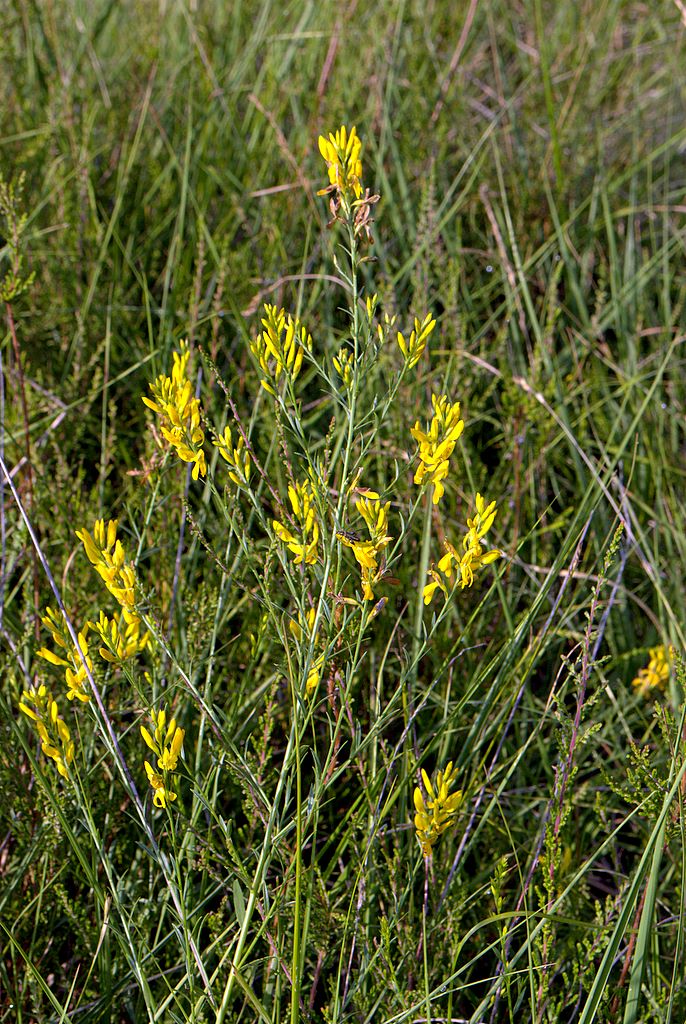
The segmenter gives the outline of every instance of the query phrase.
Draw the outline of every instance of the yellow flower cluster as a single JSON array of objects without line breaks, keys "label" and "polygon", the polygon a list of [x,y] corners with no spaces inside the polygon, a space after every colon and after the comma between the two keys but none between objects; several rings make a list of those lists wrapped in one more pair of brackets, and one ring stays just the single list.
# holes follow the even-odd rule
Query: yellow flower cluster
[{"label": "yellow flower cluster", "polygon": [[329,187],[319,191],[317,195],[324,195],[333,190],[346,197],[351,193],[358,199],[362,193],[361,177],[362,173],[361,154],[361,142],[354,126],[348,132],[345,126],[341,126],[340,130],[318,138],[319,150],[328,167]]},{"label": "yellow flower cluster", "polygon": [[67,686],[67,697],[70,701],[75,698],[84,703],[90,701],[90,694],[87,689],[87,669],[92,672],[93,666],[87,642],[88,624],[77,635],[78,647],[73,643],[62,614],[47,606],[45,616],[41,617],[43,624],[50,632],[57,648],[64,652],[64,656],[43,647],[35,653],[51,664],[65,669],[65,679]]},{"label": "yellow flower cluster", "polygon": [[353,374],[354,360],[352,352],[343,346],[334,358],[333,363],[334,367],[341,378],[346,389],[351,389],[353,381]]},{"label": "yellow flower cluster", "polygon": [[141,632],[142,626],[141,620],[135,613],[126,609],[122,609],[110,619],[104,612],[100,611],[98,622],[90,621],[88,625],[99,637],[103,645],[99,650],[100,656],[107,662],[120,664],[142,652],[148,644],[150,634],[146,631]]},{"label": "yellow flower cluster", "polygon": [[95,522],[92,535],[85,527],[75,533],[82,542],[87,555],[111,593],[120,604],[120,612],[110,619],[101,611],[97,622],[89,621],[77,635],[78,646],[73,643],[62,613],[48,607],[42,621],[51,634],[57,651],[42,647],[36,654],[53,665],[64,668],[68,699],[87,702],[91,699],[87,686],[88,672],[92,672],[93,666],[87,639],[89,630],[95,631],[103,645],[98,651],[105,661],[120,663],[136,655],[145,649],[149,641],[149,633],[143,629],[141,620],[134,610],[136,574],[132,563],[127,563],[123,546],[117,538],[117,520]]},{"label": "yellow flower cluster", "polygon": [[[311,608],[307,613],[304,620],[301,616],[289,622],[289,630],[298,644],[302,644],[304,639],[308,646],[312,642],[314,622],[316,614],[316,608]],[[306,693],[308,697],[312,696],[319,684],[324,663],[324,655],[320,654],[315,659],[308,673],[306,684]],[[315,637],[315,647],[319,638]]]},{"label": "yellow flower cluster", "polygon": [[250,343],[251,350],[258,362],[262,374],[261,385],[272,395],[277,396],[277,386],[282,375],[293,383],[299,375],[305,351],[312,351],[312,338],[306,328],[283,309],[279,309],[274,305],[264,304],[265,315],[261,321],[263,329]]},{"label": "yellow flower cluster", "polygon": [[97,621],[88,621],[84,631],[93,630],[98,636],[102,645],[99,649],[100,656],[107,662],[120,664],[144,651],[149,642],[149,634],[143,627],[142,621],[135,610],[135,590],[137,579],[133,563],[127,562],[124,548],[117,536],[118,520],[95,520],[92,534],[85,528],[76,531],[76,536],[81,540],[88,558],[104,582],[108,590],[120,605],[120,612],[109,618],[102,610]]},{"label": "yellow flower cluster", "polygon": [[437,504],[444,493],[443,482],[449,473],[449,460],[464,428],[464,422],[460,417],[460,402],[450,404],[446,395],[439,396],[432,394],[432,403],[434,415],[427,431],[422,431],[418,420],[411,430],[412,435],[419,444],[419,455],[420,463],[415,473],[414,484],[433,483],[433,504]]},{"label": "yellow flower cluster", "polygon": [[74,531],[83,544],[87,557],[105,583],[106,587],[124,609],[132,610],[135,604],[136,573],[132,563],[127,563],[124,549],[121,541],[117,539],[118,520],[109,520],[106,525],[103,518],[95,521],[92,536],[86,528]]},{"label": "yellow flower cluster", "polygon": [[248,487],[251,469],[250,455],[246,449],[244,438],[240,436],[236,447],[234,447],[231,430],[227,424],[222,435],[218,435],[212,442],[219,450],[219,454],[230,466],[229,477],[237,487]]},{"label": "yellow flower cluster", "polygon": [[407,369],[413,368],[419,361],[425,349],[429,336],[435,328],[436,322],[430,312],[421,323],[416,317],[414,323],[414,328],[411,333],[408,342],[400,331],[397,335],[397,343],[404,357]]},{"label": "yellow flower cluster", "polygon": [[365,490],[365,496],[356,501],[356,509],[364,520],[369,536],[367,540],[342,532],[337,532],[337,537],[343,544],[352,549],[361,570],[361,578],[364,600],[369,601],[374,599],[373,588],[383,574],[383,569],[379,568],[379,557],[392,538],[387,534],[388,524],[388,511],[390,507],[390,501],[382,504],[376,492]]},{"label": "yellow flower cluster", "polygon": [[193,386],[188,373],[190,353],[187,343],[182,340],[179,352],[173,352],[173,367],[171,376],[159,375],[154,383],[149,385],[153,398],[142,397],[143,402],[161,418],[161,432],[181,460],[193,465],[192,476],[194,480],[206,475],[207,467],[203,449],[204,437],[201,421],[199,400],[193,395]]},{"label": "yellow flower cluster", "polygon": [[176,799],[176,794],[167,784],[167,774],[176,770],[186,731],[178,727],[175,717],[171,719],[167,725],[166,710],[160,709],[158,713],[153,709],[150,714],[154,730],[152,734],[144,725],[139,728],[144,741],[157,757],[157,772],[146,759],[145,770],[153,792],[153,801],[156,807],[164,808]]},{"label": "yellow flower cluster", "polygon": [[92,536],[86,528],[75,532],[82,542],[87,556],[105,583],[108,590],[121,606],[121,613],[110,620],[102,611],[97,622],[89,622],[88,626],[96,632],[104,646],[99,652],[105,661],[121,662],[136,655],[145,649],[149,641],[149,633],[142,628],[142,621],[135,611],[135,590],[137,579],[133,563],[127,562],[124,548],[117,536],[118,520],[95,520]]},{"label": "yellow flower cluster", "polygon": [[459,554],[452,544],[445,542],[446,554],[441,558],[436,567],[428,570],[433,582],[427,584],[423,590],[424,604],[430,604],[435,591],[439,588],[447,598],[454,571],[458,573],[460,584],[463,589],[472,585],[476,571],[501,557],[501,552],[497,549],[485,551],[481,543],[485,535],[493,524],[497,510],[495,500],[487,506],[483,497],[477,493],[476,498],[476,513],[473,519],[467,519],[467,532],[463,540],[463,555]]},{"label": "yellow flower cluster", "polygon": [[641,696],[648,696],[653,689],[664,689],[669,678],[671,647],[669,651],[663,644],[649,649],[649,664],[640,670],[632,682],[633,686]]},{"label": "yellow flower cluster", "polygon": [[59,715],[59,707],[46,687],[43,683],[37,690],[24,690],[18,708],[33,721],[41,742],[41,748],[44,754],[55,762],[58,771],[61,776],[68,778],[67,766],[73,761],[75,749],[68,726]]},{"label": "yellow flower cluster", "polygon": [[281,542],[285,544],[294,556],[294,564],[314,564],[317,559],[317,549],[319,537],[319,527],[316,519],[314,502],[315,496],[313,485],[308,479],[301,484],[289,485],[288,493],[294,517],[299,528],[297,534],[276,520],[271,521],[275,533]]},{"label": "yellow flower cluster", "polygon": [[354,126],[349,132],[343,125],[338,132],[319,137],[319,150],[327,165],[329,183],[327,187],[318,191],[317,195],[328,195],[332,220],[328,223],[330,228],[338,218],[339,209],[343,209],[344,217],[355,236],[362,235],[371,242],[372,207],[380,200],[380,195],[371,195],[369,188],[363,189],[361,182],[362,169],[361,158],[361,143]]},{"label": "yellow flower cluster", "polygon": [[437,773],[435,787],[425,770],[420,771],[426,792],[426,799],[420,787],[415,788],[414,795],[415,816],[414,821],[418,839],[424,856],[431,857],[433,847],[438,837],[453,824],[455,815],[462,801],[462,791],[459,790],[451,794],[450,790],[454,782],[452,760],[444,770]]}]

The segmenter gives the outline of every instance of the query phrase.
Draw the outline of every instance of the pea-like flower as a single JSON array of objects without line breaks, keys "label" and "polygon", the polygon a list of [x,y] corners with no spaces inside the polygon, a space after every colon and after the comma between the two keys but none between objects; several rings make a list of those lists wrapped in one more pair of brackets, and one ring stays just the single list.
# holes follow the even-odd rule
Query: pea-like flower
[{"label": "pea-like flower", "polygon": [[145,769],[148,780],[153,791],[153,803],[160,808],[166,808],[168,804],[176,800],[176,793],[166,785],[164,776],[154,770],[150,763],[146,760],[144,764]]},{"label": "pea-like flower", "polygon": [[655,689],[663,690],[669,678],[671,647],[669,651],[663,644],[649,649],[649,664],[640,670],[632,682],[633,686],[641,696],[646,697]]},{"label": "pea-like flower", "polygon": [[68,779],[68,766],[74,759],[75,747],[68,727],[59,714],[59,706],[43,683],[38,689],[25,690],[19,703],[19,709],[32,721],[40,739],[42,752],[54,761],[60,775]]},{"label": "pea-like flower", "polygon": [[317,195],[324,195],[334,190],[346,198],[351,194],[358,200],[362,193],[361,177],[362,173],[361,154],[362,145],[354,126],[348,131],[344,125],[334,133],[329,133],[328,138],[320,135],[318,140],[319,150],[327,164],[329,183],[328,188],[319,191]]},{"label": "pea-like flower", "polygon": [[334,367],[341,378],[345,388],[348,389],[352,388],[353,378],[354,358],[352,352],[344,347],[342,347],[334,358],[333,363]]},{"label": "pea-like flower", "polygon": [[244,438],[240,436],[234,448],[231,429],[227,424],[222,435],[218,435],[212,442],[219,450],[219,454],[230,466],[229,477],[237,487],[248,487],[251,469],[251,461],[249,453],[246,449]]},{"label": "pea-like flower", "polygon": [[503,555],[498,549],[485,550],[481,542],[493,523],[497,512],[495,500],[487,506],[484,498],[477,492],[476,499],[476,513],[472,519],[467,518],[467,530],[462,543],[463,551],[461,555],[449,541],[445,542],[446,552],[436,565],[429,569],[430,582],[423,587],[423,597],[425,605],[430,603],[436,590],[440,589],[447,599],[455,574],[463,589],[472,585],[477,571]]},{"label": "pea-like flower", "polygon": [[356,500],[356,508],[367,526],[368,538],[363,538],[357,535],[339,531],[336,537],[346,546],[351,548],[361,570],[361,581],[364,600],[369,601],[374,599],[374,587],[382,577],[384,571],[379,565],[379,557],[392,538],[387,532],[388,526],[388,511],[390,507],[390,501],[382,504],[376,492],[366,490],[364,496]]},{"label": "pea-like flower", "polygon": [[144,725],[139,728],[144,741],[157,757],[157,770],[146,760],[144,764],[147,776],[153,791],[153,801],[155,806],[163,808],[176,799],[176,794],[168,784],[167,774],[176,770],[184,739],[185,731],[177,726],[176,718],[171,718],[167,724],[166,710],[162,709],[156,712],[153,708],[150,715],[155,730],[151,733]]},{"label": "pea-like flower", "polygon": [[[308,610],[304,618],[299,615],[297,620],[293,619],[289,623],[289,630],[297,643],[309,645],[314,637],[314,647],[318,645],[319,637],[313,635],[314,622],[317,610],[313,607]],[[319,684],[325,660],[324,654],[320,654],[315,657],[309,670],[306,682],[306,695],[311,698]]]},{"label": "pea-like flower", "polygon": [[88,625],[99,637],[103,645],[99,649],[100,656],[106,661],[110,663],[120,664],[134,657],[145,649],[149,641],[149,634],[147,630],[142,631],[141,619],[135,614],[123,608],[118,614],[113,615],[111,619],[101,610],[97,621],[90,621]]},{"label": "pea-like flower", "polygon": [[319,190],[317,195],[329,195],[329,206],[332,216],[329,228],[339,219],[339,211],[343,209],[345,219],[353,229],[355,236],[361,235],[371,242],[372,208],[380,199],[380,195],[371,195],[368,187],[363,190],[361,182],[362,169],[361,158],[361,143],[354,126],[349,132],[343,125],[338,132],[319,137],[319,150],[327,164],[329,184],[326,188]]},{"label": "pea-like flower", "polygon": [[136,572],[132,563],[127,563],[124,548],[117,536],[118,520],[110,520],[106,526],[103,518],[95,521],[92,536],[86,528],[76,531],[76,536],[82,541],[87,556],[105,583],[109,591],[123,608],[131,611],[135,603]]},{"label": "pea-like flower", "polygon": [[422,430],[418,420],[411,430],[412,435],[419,444],[419,455],[420,463],[415,473],[414,484],[433,483],[433,504],[437,504],[444,493],[443,482],[448,475],[450,458],[464,428],[464,422],[460,417],[460,403],[450,403],[446,395],[440,396],[432,394],[432,403],[434,414],[426,432]]},{"label": "pea-like flower", "polygon": [[77,634],[78,646],[73,643],[62,613],[47,606],[45,616],[41,617],[43,624],[50,632],[56,646],[61,654],[44,647],[35,652],[38,656],[55,666],[63,668],[67,687],[67,698],[71,700],[76,699],[84,703],[90,701],[90,693],[88,689],[88,671],[92,672],[93,664],[89,652],[87,637],[89,626],[85,625],[82,631]]},{"label": "pea-like flower", "polygon": [[201,424],[200,403],[193,393],[193,386],[188,374],[190,355],[187,342],[181,341],[180,352],[174,352],[172,376],[159,375],[154,383],[149,385],[153,398],[142,397],[143,402],[160,417],[162,434],[181,460],[193,465],[192,476],[194,480],[206,475],[206,461],[203,448],[204,434]]},{"label": "pea-like flower", "polygon": [[481,541],[492,526],[497,512],[495,499],[487,506],[484,498],[477,492],[475,503],[476,507],[476,513],[473,519],[467,519],[468,532],[463,539],[463,547],[464,553],[460,560],[460,567],[461,585],[463,589],[472,585],[474,577],[474,572],[496,560],[502,553],[496,549],[484,551]]},{"label": "pea-like flower", "polygon": [[294,383],[300,372],[305,352],[312,350],[312,339],[310,334],[302,324],[283,309],[279,309],[274,305],[264,304],[265,315],[261,321],[263,329],[250,343],[251,350],[258,362],[261,375],[261,386],[272,395],[277,396],[277,386],[282,377]]},{"label": "pea-like flower", "polygon": [[317,559],[317,549],[320,532],[315,513],[315,497],[313,485],[308,479],[302,483],[289,486],[288,493],[295,522],[295,531],[276,520],[271,521],[274,531],[279,540],[286,545],[293,555],[295,564],[314,564]]},{"label": "pea-like flower", "polygon": [[418,318],[414,318],[414,327],[407,342],[401,331],[397,335],[397,343],[404,357],[407,369],[413,368],[419,361],[425,349],[429,336],[435,328],[436,322],[430,312],[421,323]]},{"label": "pea-like flower", "polygon": [[419,786],[414,789],[415,816],[414,821],[418,840],[425,858],[431,857],[434,844],[440,835],[452,825],[462,800],[462,791],[449,792],[454,783],[453,763],[451,760],[444,770],[437,773],[435,785],[431,781],[426,771],[422,769],[421,774],[425,789],[426,797]]}]

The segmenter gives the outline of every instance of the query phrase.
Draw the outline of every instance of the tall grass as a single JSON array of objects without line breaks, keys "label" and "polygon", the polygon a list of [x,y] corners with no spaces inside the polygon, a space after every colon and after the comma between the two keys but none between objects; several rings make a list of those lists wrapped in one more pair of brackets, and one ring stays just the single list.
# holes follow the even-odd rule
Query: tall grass
[{"label": "tall grass", "polygon": [[[265,1021],[674,1022],[686,1020],[684,973],[684,512],[684,15],[678,2],[528,3],[236,4],[12,2],[3,12],[0,130],[3,307],[0,475],[0,632],[4,673],[0,693],[0,1021]],[[193,473],[161,434],[163,419],[140,400],[159,376],[169,375],[184,338],[192,355],[184,375],[198,399],[208,474]],[[381,201],[370,207],[372,243],[351,228],[352,209],[328,228],[327,172],[316,138],[354,123],[363,142],[362,181]],[[422,593],[449,541],[461,555],[477,492],[499,509],[483,546],[502,553],[463,589],[454,574],[425,606]],[[288,310],[313,336],[298,376],[285,372],[270,394],[255,346],[265,303]],[[432,393],[459,404],[464,423],[436,506],[430,480],[417,483],[418,438],[432,418]],[[117,533],[136,578],[131,606],[105,585],[76,534],[117,518]],[[92,627],[86,666],[74,645],[85,623],[126,606],[138,625],[129,659],[103,660]],[[415,800],[452,760],[454,807],[427,855],[417,839]],[[34,722],[18,708],[46,685],[74,742],[74,759],[46,756]],[[298,562],[283,535],[301,527],[288,490],[309,480],[318,535],[313,560]],[[438,322],[411,368],[396,341],[431,312]],[[171,715],[185,735],[177,766],[156,770]],[[251,467],[243,480],[213,444],[227,427]],[[648,690],[631,683],[669,645],[667,681]],[[375,555],[373,598],[366,599],[356,546],[371,537]],[[42,648],[66,656],[85,700],[66,700],[65,669],[38,656]],[[365,497],[388,518],[375,541],[356,502]],[[154,753],[139,728],[153,739],[161,707],[168,717]],[[65,647],[40,621],[53,607]],[[349,383],[340,370],[341,348],[351,363]]]}]

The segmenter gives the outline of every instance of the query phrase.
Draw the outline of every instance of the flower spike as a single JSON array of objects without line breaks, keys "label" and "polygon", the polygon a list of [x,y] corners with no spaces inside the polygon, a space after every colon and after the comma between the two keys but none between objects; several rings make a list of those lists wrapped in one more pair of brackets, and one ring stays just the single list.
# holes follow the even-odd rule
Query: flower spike
[{"label": "flower spike", "polygon": [[199,400],[193,394],[193,386],[188,373],[190,354],[187,342],[181,341],[180,352],[173,353],[173,367],[171,377],[162,374],[150,386],[152,398],[143,397],[143,402],[160,417],[162,434],[181,460],[193,465],[192,476],[195,481],[200,476],[205,477],[207,469],[203,445],[204,441]]},{"label": "flower spike", "polygon": [[429,569],[430,582],[424,586],[423,593],[424,604],[430,604],[436,590],[440,589],[446,598],[449,597],[453,576],[455,572],[462,589],[473,585],[475,573],[483,567],[490,564],[503,555],[497,548],[485,551],[481,542],[493,524],[497,512],[495,500],[487,506],[484,498],[477,492],[476,499],[476,513],[472,519],[467,519],[467,532],[463,539],[463,554],[459,553],[451,543],[445,542],[446,552],[435,567]]},{"label": "flower spike", "polygon": [[460,418],[460,403],[450,403],[446,395],[440,396],[433,394],[432,399],[434,415],[427,431],[422,430],[418,420],[411,430],[412,435],[419,444],[419,455],[420,463],[415,473],[414,482],[420,485],[426,482],[433,484],[433,504],[437,504],[444,493],[443,482],[449,473],[449,461],[456,444],[464,429],[464,420]]},{"label": "flower spike", "polygon": [[450,790],[454,782],[453,764],[451,760],[444,770],[437,773],[435,785],[431,781],[426,771],[422,769],[421,774],[426,794],[426,798],[420,787],[415,787],[414,794],[415,817],[414,822],[417,835],[423,855],[427,858],[432,857],[433,847],[439,836],[452,825],[463,796],[461,789],[451,794]]}]

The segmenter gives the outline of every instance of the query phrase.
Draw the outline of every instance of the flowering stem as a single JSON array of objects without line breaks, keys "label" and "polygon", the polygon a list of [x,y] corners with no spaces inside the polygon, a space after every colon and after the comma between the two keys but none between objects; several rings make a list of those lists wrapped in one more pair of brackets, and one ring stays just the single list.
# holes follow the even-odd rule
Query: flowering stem
[{"label": "flowering stem", "polygon": [[[360,353],[358,297],[359,293],[357,276],[358,270],[358,248],[354,230],[353,215],[346,203],[342,208],[345,214],[348,234],[350,265],[351,308],[352,324],[352,338],[354,346],[354,363],[355,367],[347,414],[348,418],[338,500],[335,513],[335,529],[341,525],[343,512],[348,496],[347,484],[354,441],[357,398],[357,392],[359,384],[358,365]],[[334,529],[326,556],[321,585],[320,595],[312,629],[315,636],[321,617],[327,588],[331,574],[331,568],[336,545],[340,546]],[[335,572],[334,590],[338,593],[342,567],[340,557]]]},{"label": "flowering stem", "polygon": [[348,410],[348,425],[338,506],[336,511],[337,521],[340,519],[347,495],[347,481],[354,438],[354,433],[359,377],[358,366],[360,354],[359,331],[357,264],[357,245],[350,213],[347,220],[349,244],[350,268],[350,279],[352,291],[351,305],[352,321],[352,338],[354,346],[354,365],[353,386],[351,390],[350,403]]}]

